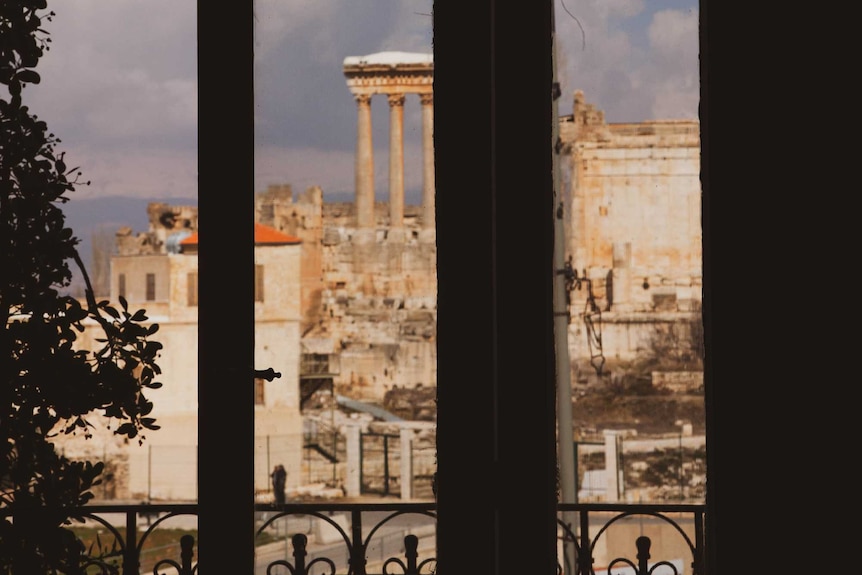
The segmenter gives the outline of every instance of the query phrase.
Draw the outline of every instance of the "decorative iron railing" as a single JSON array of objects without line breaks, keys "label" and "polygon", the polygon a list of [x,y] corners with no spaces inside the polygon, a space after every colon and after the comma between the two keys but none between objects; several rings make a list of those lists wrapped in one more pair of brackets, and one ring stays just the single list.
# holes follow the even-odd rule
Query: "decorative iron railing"
[{"label": "decorative iron railing", "polygon": [[577,575],[607,574],[612,575],[706,575],[704,559],[705,504],[615,504],[595,503],[591,504],[558,504],[558,573],[570,573]]},{"label": "decorative iron railing", "polygon": [[[256,545],[254,574],[266,575],[420,575],[436,573],[436,504],[426,503],[289,503],[282,506],[254,504]],[[557,575],[705,575],[704,523],[705,504],[590,504],[559,504],[558,509]],[[77,575],[125,575],[147,573],[159,574],[197,575],[197,504],[145,504],[141,505],[89,505],[77,511],[85,520],[80,537],[86,551]],[[159,530],[172,528],[177,539],[170,545],[153,545]]]}]

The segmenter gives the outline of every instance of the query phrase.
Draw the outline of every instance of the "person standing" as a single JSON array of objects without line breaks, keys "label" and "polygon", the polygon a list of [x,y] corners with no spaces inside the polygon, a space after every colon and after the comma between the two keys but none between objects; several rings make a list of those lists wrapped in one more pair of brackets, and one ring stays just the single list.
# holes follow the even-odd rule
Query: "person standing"
[{"label": "person standing", "polygon": [[276,505],[283,505],[286,501],[285,491],[286,485],[286,478],[287,474],[283,464],[277,464],[271,474],[272,483]]}]

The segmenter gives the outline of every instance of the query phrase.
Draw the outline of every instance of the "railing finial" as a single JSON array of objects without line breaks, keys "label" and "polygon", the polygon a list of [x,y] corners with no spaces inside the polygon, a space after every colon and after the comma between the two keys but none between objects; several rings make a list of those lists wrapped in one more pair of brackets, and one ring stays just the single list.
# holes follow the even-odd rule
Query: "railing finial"
[{"label": "railing finial", "polygon": [[636,546],[638,550],[637,556],[639,565],[638,573],[646,574],[649,573],[648,566],[648,561],[650,557],[650,553],[651,541],[649,537],[645,536],[641,536],[636,539]]}]

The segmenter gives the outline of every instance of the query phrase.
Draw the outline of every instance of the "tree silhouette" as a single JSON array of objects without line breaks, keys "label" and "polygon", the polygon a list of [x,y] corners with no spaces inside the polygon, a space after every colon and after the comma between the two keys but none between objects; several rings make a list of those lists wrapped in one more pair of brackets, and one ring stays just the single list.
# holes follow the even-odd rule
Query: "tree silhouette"
[{"label": "tree silhouette", "polygon": [[[145,391],[159,387],[157,358],[162,344],[151,339],[159,325],[142,325],[148,319],[144,310],[129,312],[126,300],[120,298],[118,308],[96,298],[76,247],[79,241],[66,226],[61,206],[80,182],[81,171],[66,166],[63,153],[55,150],[60,141],[23,103],[22,95],[28,84],[39,84],[40,76],[34,69],[52,40],[41,25],[54,17],[45,0],[0,0],[0,103],[0,438],[0,573],[76,572],[81,564],[82,547],[68,526],[77,519],[71,509],[92,499],[91,488],[100,483],[103,462],[72,461],[57,452],[52,440],[60,434],[80,433],[89,438],[97,422],[141,443],[146,429],[157,429]],[[58,292],[71,281],[70,260],[80,267],[86,283],[86,302]],[[85,327],[102,330],[93,350],[80,349],[75,338]]]}]

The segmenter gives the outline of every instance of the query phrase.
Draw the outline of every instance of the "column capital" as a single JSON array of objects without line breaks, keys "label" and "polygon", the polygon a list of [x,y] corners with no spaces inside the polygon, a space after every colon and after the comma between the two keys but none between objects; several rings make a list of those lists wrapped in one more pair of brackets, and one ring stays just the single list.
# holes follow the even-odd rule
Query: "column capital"
[{"label": "column capital", "polygon": [[424,94],[420,94],[420,101],[422,105],[432,105],[433,103],[433,93],[422,93]]},{"label": "column capital", "polygon": [[371,101],[371,94],[359,93],[358,94],[354,94],[354,98],[358,105],[369,105]]},{"label": "column capital", "polygon": [[390,107],[403,106],[405,101],[405,95],[402,93],[392,93],[387,95]]}]

